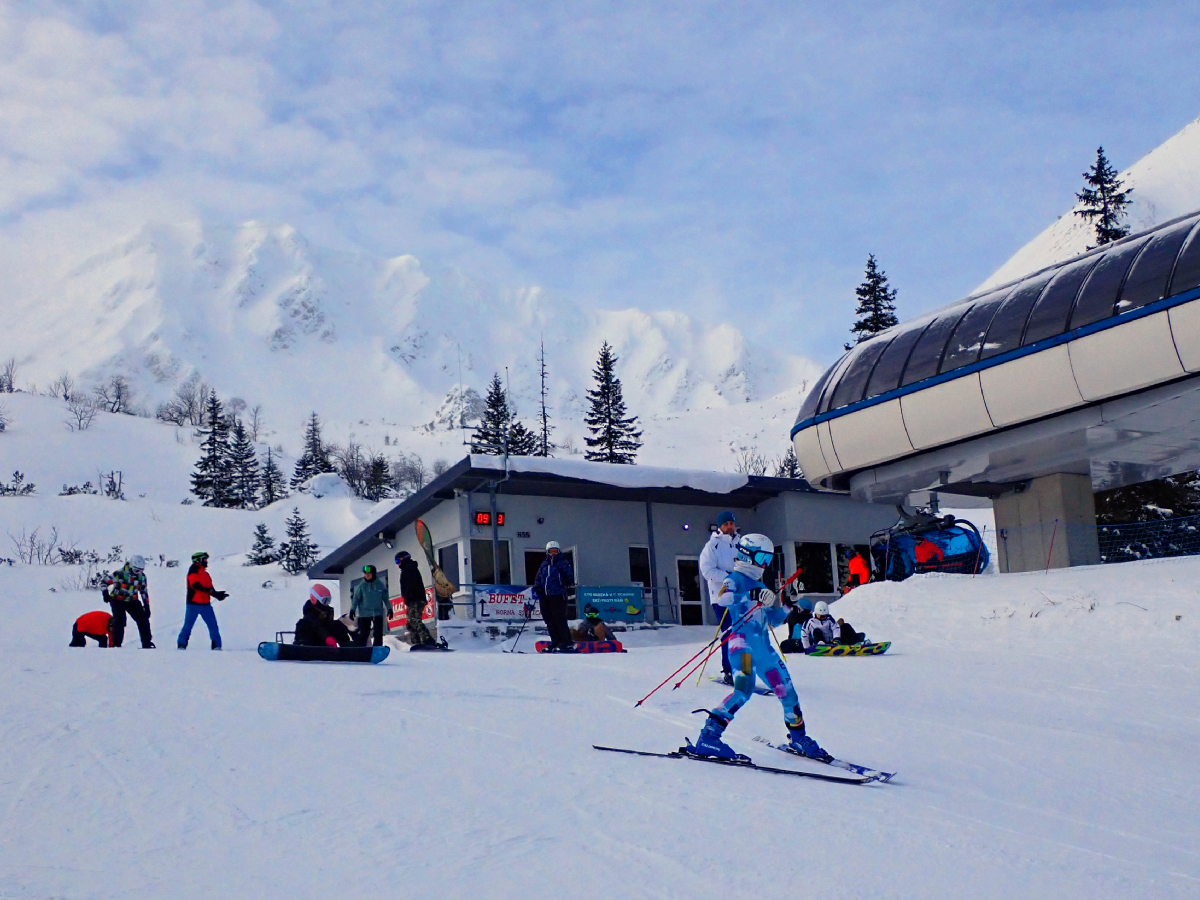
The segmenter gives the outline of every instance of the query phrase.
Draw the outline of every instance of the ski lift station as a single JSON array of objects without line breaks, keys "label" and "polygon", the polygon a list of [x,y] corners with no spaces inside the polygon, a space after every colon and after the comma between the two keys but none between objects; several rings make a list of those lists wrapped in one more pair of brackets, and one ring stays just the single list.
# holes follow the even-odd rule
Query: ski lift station
[{"label": "ski lift station", "polygon": [[[776,544],[775,574],[790,575],[800,566],[807,594],[831,600],[847,579],[848,560],[856,551],[865,554],[871,534],[896,522],[895,508],[858,501],[845,494],[815,491],[803,480],[554,459],[473,455],[465,458],[308,569],[309,578],[339,580],[342,612],[348,611],[352,589],[367,564],[374,565],[401,610],[396,553],[406,549],[421,566],[428,589],[427,618],[450,616],[501,625],[523,619],[521,608],[545,554],[545,544],[554,539],[573,562],[578,589],[576,603],[594,602],[608,620],[716,625],[697,561],[721,510],[732,510],[743,533],[762,532]],[[456,589],[452,604],[436,604],[425,556],[414,529],[418,518],[429,528],[435,561]]]},{"label": "ski lift station", "polygon": [[1093,493],[1200,468],[1200,213],[1192,213],[897,326],[854,347],[823,375],[800,409],[792,434],[797,457],[810,483],[868,501],[899,504],[931,492],[989,498],[994,508],[1000,569],[1016,571],[1099,562]]}]

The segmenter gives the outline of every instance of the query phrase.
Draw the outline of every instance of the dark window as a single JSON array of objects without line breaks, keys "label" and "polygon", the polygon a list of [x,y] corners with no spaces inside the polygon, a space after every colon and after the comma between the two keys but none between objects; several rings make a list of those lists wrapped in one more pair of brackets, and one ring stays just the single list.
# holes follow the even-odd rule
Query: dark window
[{"label": "dark window", "polygon": [[834,593],[834,587],[831,548],[830,543],[808,542],[795,542],[795,553],[797,565],[801,572],[799,579],[804,585],[804,593]]},{"label": "dark window", "polygon": [[1026,280],[1017,285],[999,308],[990,326],[980,355],[980,359],[987,359],[1014,349],[1020,345],[1022,334],[1031,309],[1049,280],[1054,273],[1046,273]]},{"label": "dark window", "polygon": [[796,420],[797,424],[816,415],[819,401],[824,388],[837,364],[828,369],[815,384],[807,395],[800,409]]},{"label": "dark window", "polygon": [[1026,328],[1023,345],[1029,345],[1045,339],[1063,334],[1067,329],[1068,320],[1080,287],[1100,257],[1096,256],[1081,260],[1059,269],[1031,312]]},{"label": "dark window", "polygon": [[843,371],[833,391],[830,408],[838,408],[862,399],[868,378],[877,360],[890,342],[887,337],[866,342],[851,351],[856,356]]},{"label": "dark window", "polygon": [[972,363],[976,361],[989,325],[1009,288],[984,297],[974,304],[956,327],[947,344],[940,371],[947,372]]},{"label": "dark window", "polygon": [[437,552],[439,566],[452,585],[459,585],[459,547],[457,543],[446,547],[439,548]]},{"label": "dark window", "polygon": [[1187,243],[1181,253],[1175,267],[1175,272],[1170,284],[1168,296],[1173,296],[1200,287],[1200,224],[1193,231]]},{"label": "dark window", "polygon": [[700,581],[699,564],[697,560],[677,560],[677,574],[679,587],[680,625],[703,625],[703,611]]},{"label": "dark window", "polygon": [[899,386],[899,380],[912,349],[929,323],[921,322],[896,335],[881,357],[870,378],[865,396],[869,398],[894,389]]},{"label": "dark window", "polygon": [[1120,287],[1137,253],[1146,241],[1141,239],[1120,246],[1108,251],[1093,269],[1081,290],[1071,317],[1070,327],[1073,330],[1113,316],[1115,304]]},{"label": "dark window", "polygon": [[841,375],[854,357],[853,351],[847,351],[834,367],[829,378],[826,383],[819,403],[818,410],[823,413],[829,409],[833,394],[839,382]]},{"label": "dark window", "polygon": [[644,547],[629,547],[629,569],[631,582],[640,584],[644,587],[649,587],[651,583],[649,551]]},{"label": "dark window", "polygon": [[936,375],[947,342],[953,331],[966,312],[966,308],[960,307],[953,311],[942,315],[925,331],[913,349],[903,375],[902,384],[907,385]]},{"label": "dark window", "polygon": [[1167,285],[1178,253],[1196,220],[1189,221],[1151,235],[1143,250],[1137,257],[1130,270],[1116,307],[1118,313],[1127,312],[1157,301],[1166,296]]},{"label": "dark window", "polygon": [[471,563],[472,581],[476,584],[495,584],[506,585],[511,584],[511,575],[508,540],[499,541],[500,557],[500,581],[496,580],[495,569],[493,562],[493,548],[491,540],[479,539],[472,539],[470,544],[471,548]]},{"label": "dark window", "polygon": [[871,554],[869,545],[853,545],[837,544],[838,578],[839,587],[846,587],[849,583],[849,564],[854,555],[861,555],[870,569],[871,565]]}]

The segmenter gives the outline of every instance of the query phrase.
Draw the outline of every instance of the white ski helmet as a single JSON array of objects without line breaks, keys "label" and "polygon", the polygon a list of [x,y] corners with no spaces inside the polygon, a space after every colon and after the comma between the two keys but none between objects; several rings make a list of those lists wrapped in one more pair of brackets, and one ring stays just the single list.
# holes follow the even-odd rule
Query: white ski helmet
[{"label": "white ski helmet", "polygon": [[548,541],[545,547],[545,550],[548,554],[551,549],[556,550],[561,550],[560,546],[557,541]]},{"label": "white ski helmet", "polygon": [[736,543],[737,559],[748,563],[759,568],[766,568],[772,562],[774,555],[774,546],[772,541],[763,534],[749,534],[740,538]]},{"label": "white ski helmet", "polygon": [[821,600],[814,605],[813,612],[814,618],[823,619],[829,616],[829,609],[828,605],[825,601]]},{"label": "white ski helmet", "polygon": [[129,561],[129,564],[131,568],[139,572],[144,571],[146,564],[144,557],[140,555],[133,555]]}]

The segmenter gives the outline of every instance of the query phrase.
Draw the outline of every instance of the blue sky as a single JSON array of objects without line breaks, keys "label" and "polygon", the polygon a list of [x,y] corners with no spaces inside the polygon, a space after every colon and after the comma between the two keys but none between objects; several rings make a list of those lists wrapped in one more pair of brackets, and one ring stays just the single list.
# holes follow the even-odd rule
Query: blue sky
[{"label": "blue sky", "polygon": [[871,4],[783,3],[285,2],[179,3],[8,3],[0,22],[0,254],[19,290],[150,220],[289,221],[316,243],[388,256],[406,253],[501,283],[540,283],[553,293],[602,306],[682,309],[735,324],[825,363],[837,357],[852,317],[853,293],[869,251],[892,277],[905,318],[964,295],[1069,206],[1099,143],[1123,169],[1200,115],[1200,73],[1193,61],[1200,20],[1186,3]]}]

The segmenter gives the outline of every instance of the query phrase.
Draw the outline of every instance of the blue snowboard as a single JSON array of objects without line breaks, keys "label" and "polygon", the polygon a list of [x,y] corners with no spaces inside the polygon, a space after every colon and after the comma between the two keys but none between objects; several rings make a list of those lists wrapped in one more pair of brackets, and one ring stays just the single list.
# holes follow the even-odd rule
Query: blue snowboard
[{"label": "blue snowboard", "polygon": [[309,661],[367,663],[377,664],[386,659],[391,651],[388,646],[370,647],[344,647],[306,646],[273,642],[261,642],[258,647],[258,653],[266,661]]}]

